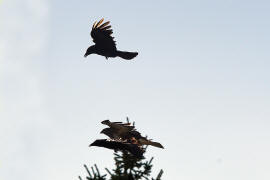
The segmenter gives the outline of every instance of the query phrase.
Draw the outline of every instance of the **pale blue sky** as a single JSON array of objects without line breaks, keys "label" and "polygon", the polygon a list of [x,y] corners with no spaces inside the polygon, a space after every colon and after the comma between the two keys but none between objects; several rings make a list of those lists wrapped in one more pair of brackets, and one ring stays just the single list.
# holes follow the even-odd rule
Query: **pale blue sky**
[{"label": "pale blue sky", "polygon": [[[270,40],[270,1],[151,1],[91,1],[9,0],[2,0],[0,7],[0,95],[1,102],[0,127],[0,180],[63,179],[76,179],[78,175],[86,175],[82,164],[92,165],[96,163],[104,172],[104,167],[113,168],[113,151],[100,148],[89,148],[88,145],[97,138],[105,138],[98,133],[103,127],[99,122],[105,119],[116,121],[124,121],[126,116],[135,121],[138,130],[164,145],[165,150],[149,147],[146,158],[154,157],[154,176],[162,168],[164,172],[163,180],[181,179],[186,180],[252,180],[256,179],[269,180],[270,176],[270,110],[270,56],[269,52]],[[138,51],[140,55],[130,62],[117,58],[106,61],[104,57],[90,55],[86,60],[83,56],[88,46],[93,44],[89,34],[92,23],[102,18],[110,20],[119,50]]]}]

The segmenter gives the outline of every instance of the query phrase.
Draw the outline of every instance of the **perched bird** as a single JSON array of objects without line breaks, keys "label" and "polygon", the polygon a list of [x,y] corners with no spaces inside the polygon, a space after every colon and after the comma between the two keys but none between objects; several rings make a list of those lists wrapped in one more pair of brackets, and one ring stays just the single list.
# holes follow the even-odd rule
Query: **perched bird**
[{"label": "perched bird", "polygon": [[102,24],[103,20],[105,19],[101,19],[100,21],[94,23],[92,27],[91,36],[95,45],[90,46],[87,50],[84,56],[85,57],[86,57],[91,54],[97,54],[103,56],[105,56],[107,60],[110,57],[117,57],[117,56],[122,58],[128,60],[132,59],[138,55],[138,53],[136,52],[129,52],[121,51],[117,50],[116,45],[116,43],[111,35],[113,32],[110,25],[109,24],[110,22],[108,21]]},{"label": "perched bird", "polygon": [[140,135],[142,134],[135,130],[125,131],[121,133],[119,133],[117,129],[111,128],[105,128],[100,132],[103,134],[107,135],[110,139],[115,140],[120,140],[132,143],[133,144],[137,144],[140,146],[145,145],[149,145],[154,146],[160,148],[164,148],[160,143],[149,140],[145,137],[144,137]]},{"label": "perched bird", "polygon": [[140,137],[140,133],[136,131],[132,130],[124,131],[121,133],[118,132],[118,129],[113,128],[109,127],[111,128],[105,128],[99,133],[107,135],[111,140],[116,140],[129,141],[131,138],[136,137]]},{"label": "perched bird", "polygon": [[110,127],[112,130],[113,128],[114,135],[113,133],[115,140],[116,138],[118,139],[122,137],[120,136],[122,136],[128,132],[132,130],[134,130],[135,127],[130,125],[130,123],[113,122],[110,122],[109,120],[105,120],[101,122],[101,123],[106,125]]},{"label": "perched bird", "polygon": [[88,145],[91,146],[95,146],[102,147],[115,150],[116,151],[120,150],[124,151],[124,150],[129,152],[133,155],[138,158],[142,158],[143,156],[144,150],[140,148],[135,144],[125,143],[124,142],[108,141],[105,139],[99,139]]},{"label": "perched bird", "polygon": [[117,132],[116,134],[114,130],[113,132],[113,129],[109,128],[105,128],[99,133],[107,135],[111,140],[120,140],[120,136],[118,136]]}]

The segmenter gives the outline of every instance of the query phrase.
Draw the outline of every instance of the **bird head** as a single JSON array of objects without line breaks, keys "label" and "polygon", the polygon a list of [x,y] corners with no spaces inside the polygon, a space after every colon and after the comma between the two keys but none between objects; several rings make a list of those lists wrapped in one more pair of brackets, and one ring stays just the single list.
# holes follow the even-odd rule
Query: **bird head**
[{"label": "bird head", "polygon": [[105,128],[99,133],[102,134],[103,134],[107,136],[111,139],[113,139],[117,136],[115,136],[115,131],[114,133],[113,129],[109,128]]},{"label": "bird head", "polygon": [[92,143],[89,145],[89,147],[94,146],[100,146],[105,143],[106,143],[107,140],[105,139],[98,139],[96,140]]},{"label": "bird head", "polygon": [[105,134],[105,135],[110,131],[109,128],[107,128],[103,129],[100,133],[101,134]]},{"label": "bird head", "polygon": [[84,57],[88,57],[87,56],[96,52],[95,46],[93,46],[95,45],[91,46],[87,49],[85,54]]},{"label": "bird head", "polygon": [[111,122],[109,120],[104,120],[100,123],[107,125],[105,124],[108,124]]}]

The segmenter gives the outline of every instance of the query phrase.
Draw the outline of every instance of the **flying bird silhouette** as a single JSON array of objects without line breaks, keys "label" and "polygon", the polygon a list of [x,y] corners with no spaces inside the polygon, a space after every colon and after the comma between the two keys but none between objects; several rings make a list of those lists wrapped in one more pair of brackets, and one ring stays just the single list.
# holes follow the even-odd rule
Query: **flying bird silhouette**
[{"label": "flying bird silhouette", "polygon": [[110,57],[120,57],[126,60],[130,60],[137,56],[139,54],[136,52],[131,52],[121,51],[117,50],[116,45],[116,41],[114,41],[114,37],[110,36],[113,32],[110,25],[109,24],[110,22],[108,21],[102,24],[103,20],[104,21],[103,17],[100,21],[94,23],[92,27],[91,36],[95,45],[90,46],[87,50],[84,56],[85,57],[86,57],[91,54],[97,54],[103,56],[105,56],[107,60]]}]

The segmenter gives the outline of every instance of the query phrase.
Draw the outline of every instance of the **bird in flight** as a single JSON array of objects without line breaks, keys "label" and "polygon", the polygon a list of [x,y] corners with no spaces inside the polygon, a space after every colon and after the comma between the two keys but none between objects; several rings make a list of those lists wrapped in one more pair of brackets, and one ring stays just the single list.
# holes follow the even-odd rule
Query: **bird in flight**
[{"label": "bird in flight", "polygon": [[103,24],[104,19],[103,18],[99,21],[94,23],[92,27],[91,36],[95,45],[90,46],[87,50],[84,56],[85,57],[86,57],[91,54],[97,54],[103,56],[105,56],[107,60],[110,56],[112,58],[116,57],[120,57],[126,60],[130,60],[137,56],[138,54],[137,52],[133,52],[121,51],[117,50],[116,45],[116,41],[114,41],[114,37],[111,36],[113,32],[110,25],[109,24],[110,22],[108,21],[104,23]]}]

